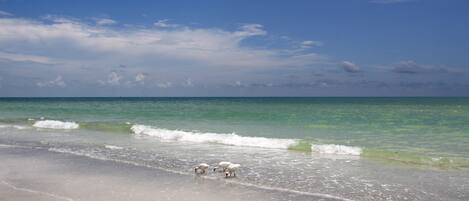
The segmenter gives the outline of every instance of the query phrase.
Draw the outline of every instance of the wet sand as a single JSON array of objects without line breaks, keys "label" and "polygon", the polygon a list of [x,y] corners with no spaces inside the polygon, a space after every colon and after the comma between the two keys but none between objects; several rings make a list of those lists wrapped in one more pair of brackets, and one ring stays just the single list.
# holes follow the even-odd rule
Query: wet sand
[{"label": "wet sand", "polygon": [[9,146],[1,146],[0,151],[0,157],[2,161],[0,165],[0,200],[8,201],[13,200],[17,201],[44,200],[58,201],[63,200],[69,201],[86,200],[102,201],[109,200],[138,200],[142,201],[149,200],[218,200],[241,200],[245,201],[254,200],[335,200],[337,199],[264,189],[237,185],[227,181],[220,175],[220,180],[212,180],[197,176],[181,175],[160,170],[109,161],[98,160],[85,157],[51,152],[39,149]]}]

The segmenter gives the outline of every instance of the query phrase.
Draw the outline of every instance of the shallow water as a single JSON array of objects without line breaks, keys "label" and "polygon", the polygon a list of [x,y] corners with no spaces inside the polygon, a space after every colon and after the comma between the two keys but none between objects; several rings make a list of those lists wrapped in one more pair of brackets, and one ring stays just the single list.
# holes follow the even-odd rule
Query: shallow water
[{"label": "shallow water", "polygon": [[66,154],[50,152],[40,149],[22,146],[4,146],[0,147],[0,156],[2,160],[0,167],[0,200],[28,201],[33,200],[64,201],[91,200],[96,201],[144,200],[192,201],[196,200],[205,201],[231,200],[258,201],[293,200],[338,200],[321,196],[309,195],[242,186],[219,180],[209,180],[199,176],[191,176],[176,174],[161,170],[107,160],[97,160],[90,158]]},{"label": "shallow water", "polygon": [[4,131],[0,132],[0,143],[4,145],[12,145],[32,148],[49,152],[83,156],[95,159],[114,162],[163,171],[189,177],[193,176],[193,166],[202,162],[214,165],[220,161],[226,160],[242,164],[242,168],[238,171],[238,177],[225,180],[222,174],[211,172],[204,176],[205,179],[231,183],[249,188],[269,190],[292,193],[301,195],[318,196],[329,198],[360,200],[384,200],[388,199],[399,200],[407,199],[414,200],[464,200],[468,198],[469,171],[459,170],[443,170],[423,169],[411,166],[395,164],[364,159],[359,156],[345,155],[327,155],[278,149],[272,149],[249,147],[227,146],[215,144],[208,145],[201,143],[167,142],[154,139],[150,137],[77,130],[64,131],[47,130],[31,128],[29,129]]}]

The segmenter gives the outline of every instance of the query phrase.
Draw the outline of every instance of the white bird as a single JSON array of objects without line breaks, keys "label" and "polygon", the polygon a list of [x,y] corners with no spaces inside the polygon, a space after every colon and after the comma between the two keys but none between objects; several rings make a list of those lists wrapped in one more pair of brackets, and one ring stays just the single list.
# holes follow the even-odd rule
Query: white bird
[{"label": "white bird", "polygon": [[225,172],[226,168],[231,164],[232,164],[231,162],[223,161],[222,162],[218,162],[220,163],[215,167],[213,169],[214,173],[218,168],[220,168],[223,170],[220,172]]},{"label": "white bird", "polygon": [[236,170],[240,168],[241,165],[239,164],[230,164],[225,170],[225,176],[226,178],[231,177],[236,177]]},{"label": "white bird", "polygon": [[205,163],[202,163],[198,165],[194,168],[195,173],[198,174],[205,174],[207,169],[209,168],[209,165]]}]

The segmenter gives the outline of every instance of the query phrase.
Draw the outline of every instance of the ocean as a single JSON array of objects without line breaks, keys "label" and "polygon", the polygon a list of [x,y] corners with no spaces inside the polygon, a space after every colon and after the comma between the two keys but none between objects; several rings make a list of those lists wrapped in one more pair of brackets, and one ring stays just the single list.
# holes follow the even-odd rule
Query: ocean
[{"label": "ocean", "polygon": [[[422,97],[390,98],[358,97],[304,98],[300,97],[276,98],[214,98],[0,98],[0,144],[7,146],[27,146],[58,153],[83,156],[101,160],[108,160],[166,171],[189,176],[193,175],[193,166],[203,162],[212,165],[220,161],[232,161],[242,165],[237,178],[228,180],[237,185],[276,191],[323,197],[327,199],[378,200],[392,199],[429,200],[469,200],[469,98],[430,98]],[[204,177],[208,179],[219,179],[220,175],[210,173]]]}]

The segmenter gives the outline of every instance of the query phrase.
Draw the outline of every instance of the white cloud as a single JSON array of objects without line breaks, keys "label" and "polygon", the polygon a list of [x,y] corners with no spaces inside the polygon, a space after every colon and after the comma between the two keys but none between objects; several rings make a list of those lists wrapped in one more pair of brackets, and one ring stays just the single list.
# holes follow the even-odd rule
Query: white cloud
[{"label": "white cloud", "polygon": [[167,19],[161,19],[163,20],[159,20],[153,24],[154,26],[162,28],[175,28],[181,26],[177,24],[173,24],[167,23],[170,21]]},{"label": "white cloud", "polygon": [[[299,54],[291,55],[284,55],[282,50],[268,49],[252,49],[240,46],[240,41],[250,37],[268,34],[259,24],[250,24],[241,26],[240,30],[232,32],[216,29],[202,29],[188,28],[175,30],[139,29],[116,30],[111,28],[99,26],[92,26],[66,18],[54,17],[47,17],[53,20],[53,24],[46,24],[41,22],[21,19],[4,18],[0,19],[0,47],[7,48],[20,52],[33,52],[44,55],[49,54],[55,57],[78,57],[84,55],[91,55],[95,57],[112,55],[113,59],[117,57],[127,61],[133,61],[145,59],[149,62],[154,62],[165,60],[197,62],[201,65],[221,67],[233,66],[238,68],[243,67],[261,67],[290,66],[302,63],[306,65],[312,61],[317,61],[318,57],[313,58],[295,57],[304,55]],[[45,53],[43,47],[47,47]],[[62,48],[67,45],[67,49]]]},{"label": "white cloud", "polygon": [[39,87],[62,87],[60,88],[66,87],[66,83],[63,80],[61,74],[54,79],[49,81],[38,82],[35,84]]},{"label": "white cloud", "polygon": [[[117,86],[136,87],[141,83],[154,83],[158,80],[165,80],[169,82],[188,87],[194,85],[192,80],[201,81],[200,85],[225,84],[227,79],[254,79],[259,75],[252,72],[297,68],[304,68],[326,62],[328,58],[317,53],[292,51],[298,47],[274,48],[250,47],[242,41],[255,36],[262,36],[267,34],[262,25],[256,24],[243,24],[236,30],[232,31],[216,28],[195,28],[181,25],[178,29],[161,29],[153,27],[111,26],[101,26],[94,23],[90,24],[73,18],[48,15],[41,20],[35,20],[15,18],[0,18],[0,62],[21,66],[25,68],[11,68],[8,72],[14,76],[22,76],[43,78],[48,76],[48,71],[68,77],[73,77],[74,82],[81,83],[98,83],[104,86]],[[146,76],[142,72],[154,75],[150,78]],[[180,82],[190,76],[191,79]],[[117,67],[123,64],[128,67]]]},{"label": "white cloud", "polygon": [[137,82],[144,83],[144,82],[146,75],[143,73],[138,73],[135,77],[135,82]]},{"label": "white cloud", "polygon": [[105,26],[106,25],[112,25],[117,23],[116,21],[108,18],[93,18],[95,21],[97,25]]},{"label": "white cloud", "polygon": [[354,73],[361,72],[360,67],[355,64],[351,62],[347,61],[342,61],[340,64],[340,65],[343,69],[345,71],[350,73]]},{"label": "white cloud", "polygon": [[122,76],[117,73],[118,72],[112,71],[114,72],[109,73],[107,77],[107,80],[103,81],[102,80],[98,80],[99,83],[103,85],[116,86],[120,85],[123,78]]},{"label": "white cloud", "polygon": [[300,47],[303,49],[306,49],[317,46],[322,46],[322,42],[318,41],[317,41],[308,40],[304,41],[300,43]]},{"label": "white cloud", "polygon": [[268,33],[264,30],[263,29],[263,25],[257,24],[245,24],[241,26],[239,31],[236,31],[234,34],[241,37],[260,36],[265,35]]},{"label": "white cloud", "polygon": [[168,88],[172,86],[172,83],[170,82],[165,82],[163,83],[159,83],[158,82],[157,87],[162,88]]},{"label": "white cloud", "polygon": [[[56,23],[73,23],[77,24],[81,22],[80,21],[79,19],[67,16],[53,15],[44,15],[46,16],[42,16],[42,19]],[[26,19],[25,21],[27,21]]]},{"label": "white cloud", "polygon": [[1,11],[0,9],[0,16],[14,16],[10,13],[5,11]]}]

